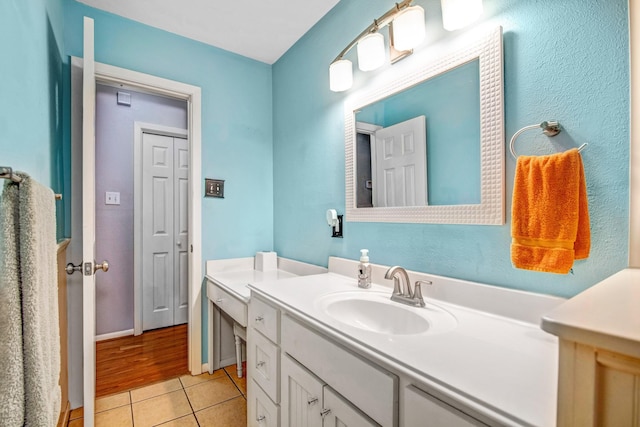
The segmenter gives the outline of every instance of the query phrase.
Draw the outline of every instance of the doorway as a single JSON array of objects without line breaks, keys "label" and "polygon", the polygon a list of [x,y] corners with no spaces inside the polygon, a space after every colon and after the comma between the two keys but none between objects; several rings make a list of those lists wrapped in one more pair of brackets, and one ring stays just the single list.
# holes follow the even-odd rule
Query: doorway
[{"label": "doorway", "polygon": [[[188,361],[189,371],[195,376],[203,371],[201,355],[201,293],[200,288],[202,276],[201,243],[201,193],[199,184],[201,175],[201,93],[198,87],[96,62],[95,67],[95,77],[97,82],[113,86],[140,90],[167,97],[186,101],[188,106],[188,131],[190,169],[189,174],[189,224],[188,261],[189,265],[188,290]],[[72,78],[72,133],[72,195],[71,199],[72,217],[72,239],[68,253],[68,262],[77,262],[82,259],[82,223],[77,219],[82,217],[82,156],[75,155],[82,152],[82,78],[83,60],[78,58],[72,58],[71,64]],[[83,353],[91,354],[92,340],[82,336],[82,316],[92,316],[93,310],[84,314],[81,277],[69,276],[69,312],[70,322],[69,329],[70,365],[77,366],[91,362],[92,358],[83,357]],[[86,397],[93,398],[94,380],[83,378],[83,373],[76,370],[69,375],[71,408],[81,407]],[[93,368],[84,368],[85,376],[95,373],[95,358]]]},{"label": "doorway", "polygon": [[[117,86],[96,84],[96,185],[96,257],[110,261],[109,274],[96,275],[96,340],[100,341],[187,322],[188,292],[188,237],[188,182],[189,168],[187,132],[187,102]],[[143,329],[135,327],[141,315],[145,320]],[[135,288],[141,285],[145,288],[141,294]]]}]

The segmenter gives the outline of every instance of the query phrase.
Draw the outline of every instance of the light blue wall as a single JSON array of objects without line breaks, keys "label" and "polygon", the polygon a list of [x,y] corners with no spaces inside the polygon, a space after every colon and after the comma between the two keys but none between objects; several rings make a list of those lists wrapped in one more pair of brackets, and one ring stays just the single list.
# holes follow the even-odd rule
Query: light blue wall
[{"label": "light blue wall", "polygon": [[[29,174],[41,183],[50,187],[57,193],[64,193],[62,182],[62,172],[65,166],[63,156],[62,111],[62,84],[63,66],[61,56],[63,50],[62,21],[62,0],[35,0],[31,1],[5,0],[0,3],[0,50],[3,59],[0,70],[0,166],[9,166]],[[64,237],[64,202],[57,202],[57,237]]]},{"label": "light blue wall", "polygon": [[[411,269],[525,290],[564,296],[573,296],[627,265],[628,213],[629,85],[627,1],[585,2],[580,0],[554,1],[485,1],[485,16],[475,27],[492,28],[501,24],[504,30],[506,141],[521,127],[551,119],[559,119],[565,131],[551,141],[534,133],[519,138],[518,150],[529,154],[548,153],[590,142],[583,154],[587,180],[591,220],[592,251],[588,260],[576,262],[573,275],[557,275],[513,269],[510,260],[510,216],[515,160],[507,156],[507,224],[502,226],[435,225],[346,222],[343,239],[332,239],[324,218],[326,209],[335,208],[342,214],[345,208],[343,101],[391,66],[368,73],[360,72],[354,64],[354,87],[346,93],[332,93],[328,86],[328,66],[337,54],[363,29],[391,6],[388,0],[352,0],[341,2],[273,66],[274,129],[274,249],[282,256],[325,266],[329,255],[357,259],[360,248],[369,248],[371,262],[390,265],[399,264]],[[442,30],[439,0],[416,0],[426,9],[428,34],[423,48],[467,31],[448,33]],[[392,67],[405,67],[414,59],[410,57]],[[354,51],[346,56],[357,64]]]},{"label": "light blue wall", "polygon": [[65,0],[65,32],[66,54],[82,57],[82,25],[83,15],[95,19],[95,53],[96,61],[198,86],[202,88],[202,177],[225,179],[225,199],[204,199],[202,203],[203,235],[203,260],[210,259],[251,256],[258,250],[270,250],[273,243],[272,216],[272,163],[271,66],[129,20],[88,7],[73,0]]},{"label": "light blue wall", "polygon": [[[271,66],[89,7],[72,0],[64,0],[64,35],[66,55],[82,57],[82,31],[83,15],[95,19],[95,55],[96,61],[197,86],[202,89],[202,191],[204,191],[204,177],[225,179],[225,199],[204,198],[202,202],[202,260],[253,256],[258,250],[271,250],[273,245],[272,126],[272,74]],[[202,351],[203,361],[207,358],[207,327],[206,296],[204,287],[202,293],[203,336]],[[71,288],[69,292],[81,292]]]}]

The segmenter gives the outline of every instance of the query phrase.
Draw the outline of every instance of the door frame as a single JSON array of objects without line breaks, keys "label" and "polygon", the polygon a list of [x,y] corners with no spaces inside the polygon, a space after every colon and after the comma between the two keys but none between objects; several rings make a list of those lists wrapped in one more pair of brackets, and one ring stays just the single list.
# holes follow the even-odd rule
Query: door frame
[{"label": "door frame", "polygon": [[[148,133],[170,137],[186,138],[189,142],[189,136],[188,129],[183,129],[136,121],[134,124],[134,335],[139,335],[143,333],[143,327],[142,323],[143,315],[143,291],[142,286],[143,282],[142,261],[142,212],[143,208],[142,197],[142,151],[143,133]],[[189,163],[189,171],[193,166]]]},{"label": "door frame", "polygon": [[[201,293],[202,269],[202,224],[201,217],[202,213],[200,191],[202,162],[201,157],[201,88],[199,87],[102,63],[95,62],[95,78],[97,83],[122,86],[158,95],[185,100],[188,107],[188,133],[190,169],[189,174],[189,234],[188,243],[190,247],[189,258],[189,305],[188,328],[188,364],[191,375],[197,375],[203,372],[202,359],[202,297]],[[78,102],[76,96],[82,93],[81,83],[72,77],[72,102]],[[83,58],[71,57],[72,65],[72,73],[83,68]],[[81,134],[72,131],[72,147],[82,147]],[[81,123],[81,110],[72,107],[72,121]]]}]

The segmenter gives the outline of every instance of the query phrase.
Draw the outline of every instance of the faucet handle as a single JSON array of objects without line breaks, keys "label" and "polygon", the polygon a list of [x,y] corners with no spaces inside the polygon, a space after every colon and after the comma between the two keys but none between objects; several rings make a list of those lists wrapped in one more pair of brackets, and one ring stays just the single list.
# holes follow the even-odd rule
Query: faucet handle
[{"label": "faucet handle", "polygon": [[414,288],[413,299],[419,301],[420,305],[420,306],[424,307],[425,305],[421,290],[421,286],[424,284],[425,285],[432,285],[432,281],[422,281],[420,280],[415,282]]}]

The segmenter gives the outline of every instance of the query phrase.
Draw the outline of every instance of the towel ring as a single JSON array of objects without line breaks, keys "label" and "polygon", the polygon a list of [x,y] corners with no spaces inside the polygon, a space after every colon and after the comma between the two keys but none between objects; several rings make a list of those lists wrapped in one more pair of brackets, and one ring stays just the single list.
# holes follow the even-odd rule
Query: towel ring
[{"label": "towel ring", "polygon": [[[514,159],[517,159],[518,156],[515,151],[514,145],[517,138],[524,132],[531,129],[542,128],[543,132],[546,136],[552,137],[555,136],[561,132],[561,130],[559,122],[554,120],[549,121],[543,121],[542,123],[534,125],[526,126],[516,132],[512,137],[510,141],[510,152]],[[583,150],[589,143],[583,143],[578,149],[579,152]]]}]

